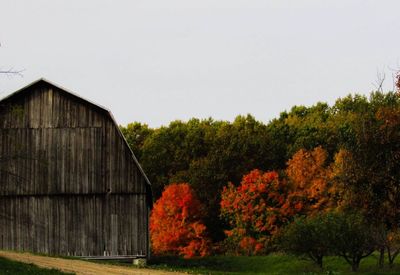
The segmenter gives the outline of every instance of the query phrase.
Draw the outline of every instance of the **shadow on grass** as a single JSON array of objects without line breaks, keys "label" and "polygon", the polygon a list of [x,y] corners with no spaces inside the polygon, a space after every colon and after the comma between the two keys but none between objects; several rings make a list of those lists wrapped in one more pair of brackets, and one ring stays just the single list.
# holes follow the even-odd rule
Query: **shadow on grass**
[{"label": "shadow on grass", "polygon": [[23,263],[6,259],[0,257],[0,274],[16,274],[33,275],[40,274],[49,275],[74,274],[72,273],[65,273],[55,269],[45,269],[37,267],[36,265]]}]

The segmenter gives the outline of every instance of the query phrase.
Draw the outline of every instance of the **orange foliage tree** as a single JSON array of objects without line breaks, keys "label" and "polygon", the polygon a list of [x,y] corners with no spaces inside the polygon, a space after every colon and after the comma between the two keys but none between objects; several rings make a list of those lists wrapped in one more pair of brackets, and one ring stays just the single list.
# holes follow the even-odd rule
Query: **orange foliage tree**
[{"label": "orange foliage tree", "polygon": [[285,172],[286,178],[282,181],[276,172],[263,172],[256,169],[244,176],[240,185],[236,187],[231,183],[223,189],[221,196],[221,216],[227,220],[232,229],[225,231],[227,239],[238,246],[237,253],[254,254],[261,252],[272,236],[279,232],[282,227],[292,220],[297,215],[311,215],[337,208],[340,201],[341,189],[335,180],[335,163],[329,163],[326,151],[321,146],[309,151],[301,149],[288,161]]},{"label": "orange foliage tree", "polygon": [[152,211],[150,219],[150,228],[152,247],[154,254],[169,254],[182,255],[186,258],[197,256],[206,256],[209,252],[210,242],[206,235],[206,227],[201,221],[203,214],[202,205],[196,197],[193,191],[187,183],[173,184],[166,187],[162,194],[161,198],[157,200]]},{"label": "orange foliage tree", "polygon": [[302,149],[295,153],[291,159],[287,162],[286,174],[290,184],[291,191],[288,193],[286,202],[283,208],[287,211],[286,215],[301,214],[313,214],[323,210],[334,208],[335,202],[334,196],[337,192],[333,183],[333,174],[332,169],[327,160],[327,152],[321,147],[317,147],[310,151]]},{"label": "orange foliage tree", "polygon": [[243,177],[241,184],[237,188],[230,182],[223,190],[221,196],[221,217],[228,221],[232,229],[225,231],[228,241],[238,245],[235,253],[256,254],[263,251],[268,241],[270,236],[277,232],[280,226],[286,222],[286,218],[282,213],[282,207],[285,202],[285,184],[279,180],[277,172],[263,172],[259,170],[254,170]]}]

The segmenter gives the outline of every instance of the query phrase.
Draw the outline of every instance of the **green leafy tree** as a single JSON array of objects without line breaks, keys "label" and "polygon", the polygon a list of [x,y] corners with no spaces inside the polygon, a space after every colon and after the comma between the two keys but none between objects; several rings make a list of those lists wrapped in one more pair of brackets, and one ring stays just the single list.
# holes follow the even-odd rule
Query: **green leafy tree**
[{"label": "green leafy tree", "polygon": [[143,145],[146,139],[150,138],[149,137],[154,131],[153,129],[149,128],[147,124],[143,124],[138,122],[133,122],[135,123],[129,123],[126,127],[120,126],[120,128],[130,147],[138,159],[141,160],[142,154]]},{"label": "green leafy tree", "polygon": [[302,149],[307,150],[311,150],[316,147],[321,146],[327,150],[329,155],[333,156],[338,149],[339,139],[337,132],[336,122],[333,118],[334,115],[332,107],[330,107],[325,103],[320,102],[310,107],[300,106],[295,106],[288,112],[281,113],[279,118],[271,121],[267,126],[269,135],[271,139],[271,154],[270,158],[274,160],[272,163],[274,169],[284,169],[287,161],[297,152]]},{"label": "green leafy tree", "polygon": [[376,232],[372,224],[367,221],[364,216],[358,213],[352,213],[348,214],[344,213],[338,213],[330,217],[331,220],[330,227],[333,233],[330,237],[330,245],[334,254],[344,258],[351,266],[352,271],[358,271],[360,263],[362,259],[367,257],[375,251],[377,245]]},{"label": "green leafy tree", "polygon": [[344,258],[346,262],[350,264],[353,271],[357,271],[362,259],[372,254],[376,248],[378,239],[377,234],[377,228],[366,220],[364,216],[356,212],[349,213],[341,212],[332,212],[330,213],[320,214],[309,217],[301,217],[297,219],[285,229],[283,233],[280,237],[280,243],[283,250],[291,253],[308,257],[322,268],[323,264],[323,257],[330,255],[336,255]]},{"label": "green leafy tree", "polygon": [[332,220],[330,214],[318,214],[318,215],[307,217],[299,217],[293,222],[285,228],[283,232],[279,236],[279,246],[284,251],[295,255],[307,257],[317,264],[321,268],[323,268],[323,259],[324,257],[332,254],[331,240],[333,233]]},{"label": "green leafy tree", "polygon": [[188,122],[177,121],[171,122],[169,126],[156,129],[144,142],[142,148],[142,154],[141,162],[149,178],[153,185],[153,191],[156,198],[160,197],[161,193],[165,186],[172,182],[179,182],[181,181],[190,182],[190,174],[187,173],[191,162],[204,156],[208,151],[208,147],[206,135],[207,128],[212,122],[211,120],[201,121],[193,119]]}]

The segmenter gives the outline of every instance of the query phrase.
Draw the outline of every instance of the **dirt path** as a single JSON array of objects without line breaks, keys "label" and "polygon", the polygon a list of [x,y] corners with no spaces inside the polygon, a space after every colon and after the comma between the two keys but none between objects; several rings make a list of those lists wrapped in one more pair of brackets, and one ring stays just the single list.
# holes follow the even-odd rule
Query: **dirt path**
[{"label": "dirt path", "polygon": [[75,273],[78,275],[107,275],[126,274],[143,275],[147,274],[152,275],[173,275],[186,274],[184,273],[180,273],[155,270],[145,268],[139,269],[141,268],[118,266],[112,265],[100,264],[79,260],[74,260],[50,257],[43,256],[39,256],[28,253],[20,253],[5,251],[0,251],[0,257],[7,258],[11,260],[18,261],[26,263],[31,263],[43,268],[54,268],[60,270],[64,272],[70,272]]}]

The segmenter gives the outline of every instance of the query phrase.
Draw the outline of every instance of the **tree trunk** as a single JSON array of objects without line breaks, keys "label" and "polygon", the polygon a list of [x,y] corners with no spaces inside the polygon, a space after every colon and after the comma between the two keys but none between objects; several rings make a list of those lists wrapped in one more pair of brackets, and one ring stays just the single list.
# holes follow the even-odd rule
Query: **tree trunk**
[{"label": "tree trunk", "polygon": [[353,259],[352,266],[352,270],[353,272],[357,272],[359,268],[359,264],[361,259]]},{"label": "tree trunk", "polygon": [[383,245],[380,249],[380,254],[378,262],[378,266],[381,270],[384,266],[384,258],[385,248]]},{"label": "tree trunk", "polygon": [[394,259],[393,258],[389,258],[389,267],[392,268],[393,267]]},{"label": "tree trunk", "polygon": [[396,251],[395,250],[392,255],[392,252],[389,247],[387,247],[388,255],[389,266],[392,267],[393,267],[394,262],[395,258],[399,255],[400,251],[400,249]]},{"label": "tree trunk", "polygon": [[322,257],[317,257],[317,263],[318,265],[322,270],[323,266],[323,257],[321,256]]}]

